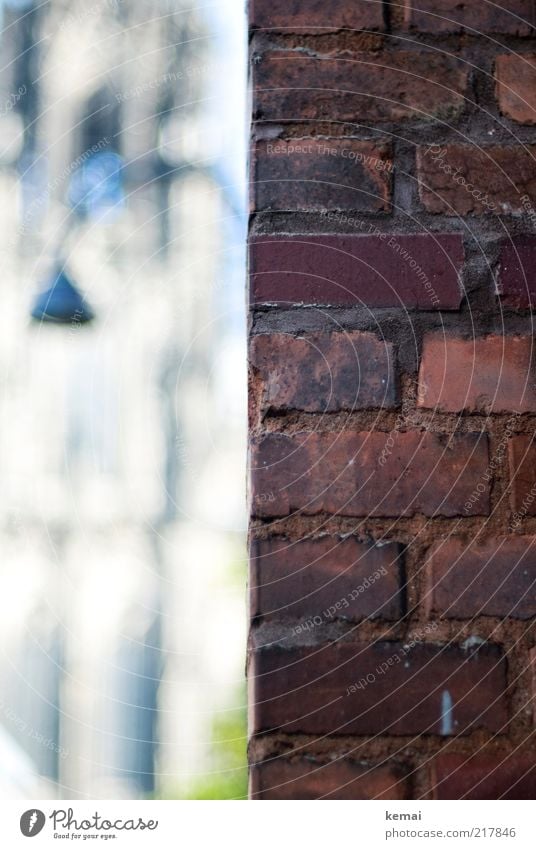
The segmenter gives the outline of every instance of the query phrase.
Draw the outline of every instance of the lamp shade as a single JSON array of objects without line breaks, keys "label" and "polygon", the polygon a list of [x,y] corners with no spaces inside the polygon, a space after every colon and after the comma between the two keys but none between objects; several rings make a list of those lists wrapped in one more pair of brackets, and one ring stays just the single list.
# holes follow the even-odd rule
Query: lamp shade
[{"label": "lamp shade", "polygon": [[41,322],[48,322],[64,324],[80,324],[89,322],[95,317],[93,312],[81,294],[62,269],[57,268],[52,275],[47,288],[38,294],[34,302],[31,312],[32,319]]}]

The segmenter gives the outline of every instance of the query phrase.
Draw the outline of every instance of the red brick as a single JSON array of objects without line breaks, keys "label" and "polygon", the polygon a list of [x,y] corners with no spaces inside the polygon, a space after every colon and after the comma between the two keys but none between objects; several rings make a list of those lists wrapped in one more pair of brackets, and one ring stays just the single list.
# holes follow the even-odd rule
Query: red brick
[{"label": "red brick", "polygon": [[466,619],[481,615],[527,619],[536,616],[536,537],[509,536],[487,539],[483,541],[465,540],[458,537],[452,537],[433,546],[428,556],[426,566],[426,603],[428,616],[438,615],[443,618]]},{"label": "red brick", "polygon": [[288,30],[294,33],[315,33],[319,31],[335,31],[346,28],[354,30],[385,30],[382,0],[330,0],[329,5],[323,0],[269,0],[250,0],[249,6],[250,26],[254,28],[264,28],[282,31]]},{"label": "red brick", "polygon": [[289,800],[314,800],[319,799],[342,800],[370,800],[375,799],[398,800],[407,798],[406,780],[401,770],[393,765],[373,766],[355,762],[349,759],[339,759],[326,763],[320,763],[310,758],[297,758],[290,760],[286,757],[277,757],[251,766],[251,798],[256,799]]},{"label": "red brick", "polygon": [[422,643],[406,650],[403,643],[379,642],[371,644],[352,644],[338,642],[312,648],[286,649],[275,646],[256,650],[253,655],[250,672],[252,719],[251,727],[254,734],[278,729],[286,733],[362,735],[377,734],[401,735],[420,734],[463,735],[476,728],[497,732],[502,731],[507,720],[506,689],[506,663],[497,646],[487,646],[475,652],[467,652],[457,647],[446,647]]},{"label": "red brick", "polygon": [[497,413],[513,411],[522,412],[536,412],[536,390],[532,360],[532,337],[492,336],[469,339],[447,337],[442,333],[427,334],[424,340],[419,379],[419,405],[447,412],[490,412]]},{"label": "red brick", "polygon": [[260,121],[298,121],[327,120],[331,122],[348,121],[394,121],[411,118],[442,118],[452,123],[462,114],[469,73],[460,61],[439,51],[413,52],[408,51],[384,52],[378,54],[360,53],[337,56],[311,56],[299,51],[276,50],[258,54],[253,62],[254,118]]},{"label": "red brick", "polygon": [[390,145],[359,141],[352,139],[318,141],[310,137],[290,140],[259,141],[255,144],[251,164],[251,187],[250,194],[252,211],[265,210],[350,210],[370,212],[389,212],[391,208],[392,180],[392,157]]},{"label": "red brick", "polygon": [[473,756],[453,753],[440,755],[434,759],[430,766],[433,798],[437,799],[494,800],[504,799],[517,800],[534,800],[536,793],[536,755],[533,751],[506,753],[478,754]]},{"label": "red brick", "polygon": [[431,145],[417,149],[417,166],[420,198],[426,209],[431,212],[463,215],[488,213],[501,214],[524,212],[523,196],[536,201],[536,145],[520,145],[473,147],[465,145]]},{"label": "red brick", "polygon": [[482,0],[427,0],[405,0],[405,27],[425,32],[446,34],[467,31],[474,36],[484,33],[493,33],[525,36],[532,34],[535,21],[533,3],[529,0],[509,0],[499,3]]},{"label": "red brick", "polygon": [[249,267],[252,304],[263,303],[313,304],[384,307],[457,310],[462,298],[459,280],[464,260],[462,237],[458,234],[432,234],[403,235],[383,233],[379,235],[262,236],[251,238]]},{"label": "red brick", "polygon": [[536,56],[532,54],[510,54],[497,56],[495,68],[496,88],[496,96],[501,113],[519,123],[532,125],[536,123]]},{"label": "red brick", "polygon": [[394,407],[397,402],[395,363],[392,343],[379,339],[374,333],[360,332],[320,333],[297,337],[282,333],[252,336],[250,344],[250,363],[262,382],[262,405],[265,410],[300,410],[312,412],[324,412],[386,407]]},{"label": "red brick", "polygon": [[252,513],[260,517],[283,517],[298,511],[311,516],[322,512],[351,516],[411,516],[419,512],[426,516],[485,515],[489,513],[489,484],[484,481],[482,497],[465,513],[464,506],[479,481],[483,480],[488,463],[487,436],[482,433],[470,433],[447,438],[427,432],[343,432],[303,432],[290,436],[274,433],[254,440],[252,448]]},{"label": "red brick", "polygon": [[510,507],[519,514],[512,517],[513,524],[516,528],[524,516],[536,516],[536,445],[531,434],[519,434],[509,439],[508,448],[510,472]]},{"label": "red brick", "polygon": [[356,621],[365,618],[380,617],[389,620],[396,620],[404,614],[401,580],[401,547],[395,543],[380,544],[362,543],[351,537],[345,538],[324,536],[317,539],[306,539],[296,542],[280,537],[252,541],[250,549],[251,578],[250,587],[250,613],[254,617],[297,620],[296,635],[340,618]]},{"label": "red brick", "polygon": [[501,247],[498,283],[497,288],[502,304],[516,309],[532,307],[536,305],[536,276],[534,272],[536,265],[536,237],[525,236],[513,240]]}]

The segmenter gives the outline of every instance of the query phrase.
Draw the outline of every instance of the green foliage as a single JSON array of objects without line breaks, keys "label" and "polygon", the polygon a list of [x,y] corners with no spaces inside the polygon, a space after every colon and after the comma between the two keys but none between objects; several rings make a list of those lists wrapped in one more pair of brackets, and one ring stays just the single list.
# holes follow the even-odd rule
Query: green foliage
[{"label": "green foliage", "polygon": [[247,798],[247,739],[245,694],[241,693],[240,698],[236,700],[242,707],[217,714],[213,720],[212,731],[212,767],[210,773],[197,780],[186,798],[193,799],[226,800]]}]

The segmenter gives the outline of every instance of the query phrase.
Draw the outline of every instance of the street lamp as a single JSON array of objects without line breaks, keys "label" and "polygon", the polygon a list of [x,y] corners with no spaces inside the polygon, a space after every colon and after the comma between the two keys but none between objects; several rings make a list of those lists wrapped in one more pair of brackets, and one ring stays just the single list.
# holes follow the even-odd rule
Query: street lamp
[{"label": "street lamp", "polygon": [[[67,236],[81,221],[103,217],[122,208],[124,200],[122,174],[123,160],[117,153],[109,150],[96,152],[81,164],[72,176],[67,195],[71,209],[61,241],[64,242]],[[36,296],[31,311],[31,316],[34,321],[61,324],[82,324],[90,322],[95,316],[92,309],[65,270],[63,261],[56,260],[53,272],[48,279],[46,288]]]}]

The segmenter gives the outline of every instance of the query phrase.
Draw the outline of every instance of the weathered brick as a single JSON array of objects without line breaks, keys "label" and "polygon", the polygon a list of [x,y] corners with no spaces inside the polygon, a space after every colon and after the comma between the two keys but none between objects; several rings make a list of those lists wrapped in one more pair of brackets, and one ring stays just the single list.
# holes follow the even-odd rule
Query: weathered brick
[{"label": "weathered brick", "polygon": [[396,367],[392,343],[379,339],[374,333],[360,332],[336,333],[320,333],[297,337],[283,333],[257,335],[250,339],[250,362],[262,382],[261,401],[264,409],[324,412],[385,407],[389,408],[397,405]]},{"label": "weathered brick", "polygon": [[531,680],[532,696],[533,718],[533,724],[536,725],[536,648],[532,648],[529,653],[529,672]]},{"label": "weathered brick", "polygon": [[447,146],[435,145],[417,148],[417,168],[420,198],[426,209],[431,212],[463,215],[489,213],[500,214],[524,212],[523,196],[532,201],[536,200],[536,145],[474,146],[452,144]]},{"label": "weathered brick", "polygon": [[429,766],[431,776],[432,794],[435,799],[496,800],[504,799],[517,800],[534,800],[536,793],[536,759],[534,751],[517,751],[511,753],[501,752],[471,755],[448,753],[436,757]]},{"label": "weathered brick", "polygon": [[255,617],[299,620],[294,633],[303,633],[339,618],[356,621],[365,618],[379,617],[394,621],[404,615],[401,561],[401,547],[395,543],[362,543],[351,537],[324,536],[317,539],[306,539],[295,543],[281,536],[264,540],[252,540],[250,550],[251,577],[250,586],[250,614]]},{"label": "weathered brick", "polygon": [[289,31],[293,33],[313,33],[338,30],[346,28],[354,30],[377,30],[381,31],[385,29],[382,0],[330,0],[329,5],[323,0],[309,0],[305,3],[301,0],[272,0],[268,3],[264,0],[250,0],[249,5],[250,27],[255,28],[264,28],[280,31]]},{"label": "weathered brick", "polygon": [[532,125],[536,123],[536,54],[512,54],[497,56],[495,67],[496,96],[501,113],[506,116],[520,123]]},{"label": "weathered brick", "polygon": [[459,308],[462,296],[459,280],[464,259],[461,234],[433,234],[403,235],[383,233],[379,235],[337,235],[263,236],[251,238],[249,267],[252,305],[267,303],[346,305],[353,306],[418,308],[422,310],[455,310]]},{"label": "weathered brick", "polygon": [[441,333],[427,334],[424,340],[419,377],[419,406],[449,412],[458,412],[462,411],[487,413],[516,412],[536,412],[536,389],[532,359],[533,338],[526,336],[491,336],[469,339],[448,337]]},{"label": "weathered brick", "polygon": [[393,735],[428,734],[461,735],[479,727],[495,732],[503,731],[507,720],[506,687],[506,663],[498,647],[488,646],[472,652],[456,647],[420,643],[408,649],[398,642],[378,642],[371,644],[352,644],[338,642],[312,648],[286,649],[274,646],[257,650],[252,654],[250,672],[252,716],[252,733],[258,733],[278,729],[290,733],[346,735],[388,734]]},{"label": "weathered brick", "polygon": [[310,758],[295,758],[291,760],[283,756],[259,763],[252,764],[251,773],[251,795],[252,799],[303,800],[330,799],[335,800],[370,800],[375,799],[398,800],[407,798],[407,782],[401,769],[391,764],[376,766],[359,763],[343,757],[327,763],[320,763]]},{"label": "weathered brick", "polygon": [[499,3],[482,0],[427,0],[405,0],[405,11],[404,22],[406,27],[424,32],[447,34],[465,31],[472,35],[479,35],[483,33],[494,33],[526,36],[532,34],[535,22],[534,6],[531,0],[509,0]]},{"label": "weathered brick", "polygon": [[[489,513],[489,484],[484,478],[488,462],[487,436],[483,433],[470,433],[446,438],[427,432],[360,432],[343,431],[334,433],[303,432],[290,436],[284,434],[272,433],[253,441],[251,481],[253,514],[260,517],[283,517],[298,511],[309,516],[322,512],[352,516],[410,516],[420,512],[426,516],[485,515]],[[479,481],[483,481],[484,490],[481,497],[465,512],[464,506]]]},{"label": "weathered brick", "polygon": [[438,615],[443,618],[466,619],[481,615],[527,619],[536,616],[536,537],[504,536],[476,542],[454,537],[436,543],[427,556],[425,599],[428,617]]},{"label": "weathered brick", "polygon": [[408,51],[382,52],[378,54],[361,53],[323,56],[311,56],[298,51],[278,50],[257,54],[253,66],[253,99],[254,117],[260,121],[297,121],[328,120],[332,122],[347,121],[395,121],[411,118],[425,119],[440,118],[453,122],[462,114],[468,81],[468,71],[459,60],[438,51],[412,52]]},{"label": "weathered brick", "polygon": [[390,145],[351,139],[332,139],[319,141],[309,137],[289,140],[258,141],[254,146],[251,164],[251,178],[250,201],[252,211],[267,210],[351,210],[363,212],[390,212],[391,206],[393,161]]},{"label": "weathered brick", "polygon": [[525,516],[536,516],[536,443],[530,434],[519,434],[509,439],[508,446],[510,473],[510,483],[509,492],[510,506],[515,513],[513,517],[513,523],[516,527]]},{"label": "weathered brick", "polygon": [[533,307],[536,303],[536,276],[534,272],[536,265],[536,238],[529,236],[517,238],[503,245],[501,249],[497,289],[502,303],[506,306],[519,309]]}]

